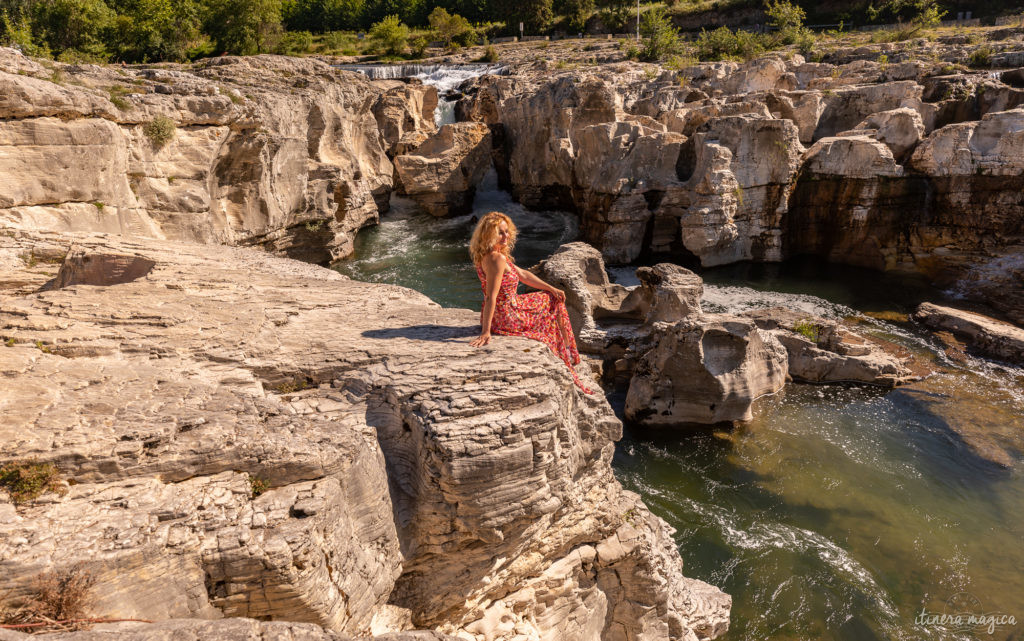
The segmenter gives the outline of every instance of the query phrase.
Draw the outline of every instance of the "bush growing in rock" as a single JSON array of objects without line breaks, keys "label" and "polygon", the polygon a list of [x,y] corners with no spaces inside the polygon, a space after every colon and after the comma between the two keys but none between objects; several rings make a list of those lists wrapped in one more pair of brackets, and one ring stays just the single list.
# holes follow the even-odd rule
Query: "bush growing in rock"
[{"label": "bush growing in rock", "polygon": [[313,45],[313,37],[311,32],[307,31],[299,31],[295,32],[287,32],[281,40],[277,49],[277,53],[285,55],[294,55],[311,52]]},{"label": "bush growing in rock", "polygon": [[143,132],[151,142],[156,149],[160,149],[164,146],[174,137],[176,130],[176,125],[174,121],[167,116],[159,115],[143,127]]},{"label": "bush growing in rock", "polygon": [[991,58],[993,51],[989,45],[985,44],[974,50],[969,56],[968,63],[970,67],[976,68],[991,67]]},{"label": "bush growing in rock", "polygon": [[80,565],[75,565],[66,569],[53,571],[40,575],[36,578],[29,595],[17,603],[0,607],[0,625],[16,627],[29,626],[24,629],[34,633],[82,629],[82,622],[78,620],[84,618],[91,601],[91,591],[96,581],[95,576]]},{"label": "bush growing in rock", "polygon": [[409,40],[409,54],[412,59],[419,59],[424,57],[430,41],[424,36],[418,36]]},{"label": "bush growing in rock", "polygon": [[696,54],[701,61],[718,61],[732,59],[749,60],[764,52],[765,48],[761,38],[757,34],[739,29],[735,32],[724,26],[710,32],[702,30],[695,42]]},{"label": "bush growing in rock", "polygon": [[44,463],[33,461],[12,462],[0,467],[0,487],[7,491],[12,501],[16,504],[24,503],[35,499],[47,492],[52,492],[63,496],[67,491],[61,481],[60,475],[56,467],[51,463]]},{"label": "bush growing in rock", "polygon": [[496,48],[492,45],[487,45],[484,50],[484,54],[481,56],[480,61],[490,63],[497,63],[499,60],[499,54]]}]

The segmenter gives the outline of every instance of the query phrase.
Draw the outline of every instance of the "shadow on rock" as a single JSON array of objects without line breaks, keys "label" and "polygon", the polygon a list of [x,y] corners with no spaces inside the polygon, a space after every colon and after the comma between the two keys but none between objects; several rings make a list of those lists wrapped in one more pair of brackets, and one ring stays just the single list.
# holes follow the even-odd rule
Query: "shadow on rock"
[{"label": "shadow on rock", "polygon": [[428,324],[404,327],[369,330],[362,332],[363,337],[377,339],[387,339],[404,338],[418,340],[426,340],[444,342],[454,342],[460,339],[476,337],[479,333],[479,326],[457,326]]}]

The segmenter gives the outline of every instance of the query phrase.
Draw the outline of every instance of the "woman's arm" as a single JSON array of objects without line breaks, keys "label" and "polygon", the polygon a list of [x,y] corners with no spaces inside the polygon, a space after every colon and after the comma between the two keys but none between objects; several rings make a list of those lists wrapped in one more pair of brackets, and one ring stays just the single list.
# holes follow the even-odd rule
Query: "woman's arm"
[{"label": "woman's arm", "polygon": [[483,346],[489,343],[491,336],[490,330],[497,298],[502,282],[503,276],[507,262],[505,258],[497,252],[493,252],[485,258],[481,265],[485,275],[487,286],[484,304],[481,314],[481,333],[479,337],[469,343],[476,347]]},{"label": "woman's arm", "polygon": [[513,264],[513,269],[515,269],[519,277],[520,281],[529,286],[540,290],[549,292],[554,295],[557,300],[564,303],[565,297],[565,293],[561,290],[548,284],[534,274]]}]

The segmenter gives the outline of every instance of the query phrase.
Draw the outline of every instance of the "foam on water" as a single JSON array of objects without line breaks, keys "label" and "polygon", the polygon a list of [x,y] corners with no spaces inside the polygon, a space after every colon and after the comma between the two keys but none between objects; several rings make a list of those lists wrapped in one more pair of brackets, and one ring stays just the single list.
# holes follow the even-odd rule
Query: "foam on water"
[{"label": "foam on water", "polygon": [[507,67],[501,65],[481,64],[467,64],[465,65],[339,65],[338,68],[362,73],[372,79],[417,78],[425,84],[434,86],[438,89],[439,101],[434,115],[437,126],[455,123],[454,105],[457,98],[456,89],[465,81],[485,74],[502,75],[509,73]]}]

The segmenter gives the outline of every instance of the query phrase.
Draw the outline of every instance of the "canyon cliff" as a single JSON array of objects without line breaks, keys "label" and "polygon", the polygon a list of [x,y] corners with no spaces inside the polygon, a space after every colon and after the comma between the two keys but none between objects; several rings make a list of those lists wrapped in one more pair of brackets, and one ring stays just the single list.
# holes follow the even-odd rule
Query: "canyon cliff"
[{"label": "canyon cliff", "polygon": [[117,233],[132,237],[257,246],[310,262],[326,262],[350,255],[356,231],[377,221],[392,192],[394,168],[388,155],[403,138],[415,132],[434,132],[435,88],[393,81],[370,82],[361,74],[339,70],[316,60],[269,56],[212,58],[197,64],[123,68],[35,61],[9,49],[0,48],[0,172],[5,178],[0,194],[0,223],[17,228]]},{"label": "canyon cliff", "polygon": [[583,395],[558,359],[526,338],[505,338],[482,350],[468,346],[478,320],[469,310],[444,309],[408,288],[354,282],[330,270],[247,249],[67,232],[29,232],[4,228],[0,236],[0,408],[0,466],[23,460],[56,465],[64,490],[18,505],[0,491],[0,592],[8,600],[30,597],[38,575],[82,567],[95,578],[91,615],[155,620],[236,617],[314,623],[336,633],[353,635],[420,628],[476,639],[709,639],[726,631],[731,599],[713,586],[685,577],[670,528],[616,481],[609,463],[622,427],[602,394]]},{"label": "canyon cliff", "polygon": [[614,264],[658,256],[680,264],[712,266],[747,260],[774,262],[801,255],[815,255],[834,262],[924,275],[941,286],[957,288],[964,296],[990,303],[1017,323],[1024,322],[1024,259],[1024,92],[1012,71],[943,75],[939,63],[904,62],[899,65],[856,59],[837,64],[812,63],[794,55],[765,57],[745,63],[705,63],[673,72],[633,63],[581,67],[562,71],[540,64],[506,77],[483,77],[468,85],[456,112],[463,118],[490,124],[496,146],[495,163],[503,182],[522,203],[535,208],[563,207],[580,213],[583,237]]}]

